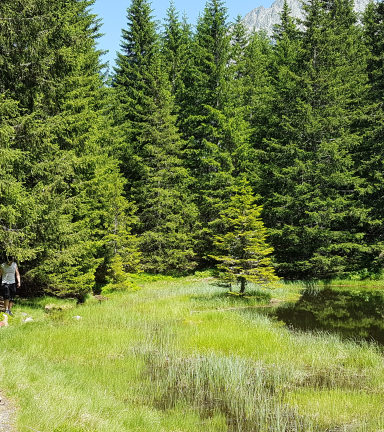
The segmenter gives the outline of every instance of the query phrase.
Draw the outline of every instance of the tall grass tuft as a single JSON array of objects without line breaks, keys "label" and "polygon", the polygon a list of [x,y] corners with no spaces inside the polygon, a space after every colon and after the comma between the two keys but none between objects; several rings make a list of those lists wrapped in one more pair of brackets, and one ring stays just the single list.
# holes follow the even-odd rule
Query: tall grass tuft
[{"label": "tall grass tuft", "polygon": [[152,384],[155,407],[164,410],[168,410],[180,405],[192,407],[203,417],[210,417],[218,412],[224,415],[228,432],[240,431],[244,432],[261,431],[282,432],[287,430],[308,431],[317,430],[309,419],[298,414],[296,409],[284,403],[284,398],[281,383],[285,381],[285,371],[268,368],[260,362],[253,362],[246,359],[218,356],[214,354],[184,357],[182,355],[174,356],[156,351],[145,354],[148,373]]}]

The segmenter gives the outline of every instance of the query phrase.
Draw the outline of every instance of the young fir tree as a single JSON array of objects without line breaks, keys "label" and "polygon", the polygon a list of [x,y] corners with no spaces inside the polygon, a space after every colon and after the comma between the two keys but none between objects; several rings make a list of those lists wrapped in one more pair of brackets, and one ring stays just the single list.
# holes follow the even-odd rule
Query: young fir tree
[{"label": "young fir tree", "polygon": [[108,193],[108,188],[103,188],[98,177],[102,166],[104,170],[103,178],[107,185],[117,173],[117,164],[109,157],[109,147],[111,143],[109,121],[103,114],[105,100],[96,41],[100,25],[95,16],[88,13],[93,1],[84,0],[56,1],[38,0],[15,3],[7,0],[0,5],[0,15],[7,18],[0,31],[2,58],[6,55],[8,61],[0,63],[0,88],[8,91],[9,96],[17,102],[22,115],[20,124],[15,129],[14,148],[22,152],[24,174],[23,181],[28,195],[33,198],[35,221],[31,229],[34,235],[33,246],[37,252],[24,265],[24,270],[28,275],[47,285],[51,291],[60,295],[71,294],[80,298],[93,287],[95,269],[104,259],[104,241],[109,228],[97,213],[101,201],[110,202],[101,194]]},{"label": "young fir tree", "polygon": [[245,182],[243,185],[236,190],[234,195],[230,197],[230,202],[227,208],[220,213],[220,220],[224,234],[215,237],[215,245],[223,255],[211,256],[220,263],[217,268],[224,271],[223,279],[229,283],[236,282],[240,284],[240,293],[245,293],[246,283],[251,282],[259,284],[267,284],[279,280],[275,274],[271,259],[269,255],[273,252],[273,248],[266,243],[267,231],[260,217],[262,207],[255,204],[256,199],[253,194],[251,188]]},{"label": "young fir tree", "polygon": [[[289,277],[327,277],[356,268],[366,250],[365,226],[368,221],[368,209],[361,203],[360,196],[361,179],[356,172],[353,157],[361,142],[361,133],[355,127],[361,114],[366,88],[366,64],[365,53],[352,4],[347,0],[334,0],[326,3],[319,0],[311,0],[304,8],[306,15],[304,22],[306,30],[302,38],[299,62],[283,60],[281,68],[287,68],[292,78],[287,81],[288,88],[277,87],[280,95],[295,92],[294,104],[290,103],[279,123],[269,132],[270,137],[262,148],[265,169],[262,173],[265,222],[270,229],[272,244],[276,252],[279,273]],[[283,96],[280,105],[282,109],[287,98]],[[277,41],[277,51],[284,37]],[[294,40],[296,34],[293,30],[293,37],[287,42]],[[294,51],[286,49],[281,51],[288,53]]]},{"label": "young fir tree", "polygon": [[[137,231],[140,237],[140,247],[144,269],[153,273],[163,272],[186,271],[192,269],[195,265],[193,249],[193,234],[196,215],[196,209],[190,198],[189,191],[190,177],[181,160],[182,143],[176,127],[176,117],[173,113],[175,109],[168,78],[168,72],[161,58],[155,36],[155,27],[151,19],[148,3],[134,0],[127,13],[130,19],[129,29],[123,32],[123,39],[130,42],[124,45],[126,58],[121,54],[118,61],[119,66],[114,79],[114,85],[120,98],[127,101],[123,108],[127,110],[126,128],[133,132],[129,135],[132,146],[131,153],[135,174],[128,177],[130,192],[138,207],[139,226]],[[140,49],[143,39],[151,42],[144,51]],[[140,91],[135,92],[136,81],[139,77],[142,82]]]},{"label": "young fir tree", "polygon": [[137,236],[132,234],[132,226],[138,223],[137,217],[135,216],[136,208],[133,204],[128,202],[123,196],[125,181],[117,170],[112,166],[107,167],[99,167],[97,174],[98,189],[96,186],[94,194],[99,196],[97,200],[98,205],[93,212],[93,217],[97,218],[102,223],[100,233],[103,260],[97,269],[96,274],[96,282],[102,285],[109,281],[109,289],[124,289],[129,288],[130,283],[128,281],[129,273],[135,273],[141,270],[141,254],[138,249],[139,247],[139,240]]}]

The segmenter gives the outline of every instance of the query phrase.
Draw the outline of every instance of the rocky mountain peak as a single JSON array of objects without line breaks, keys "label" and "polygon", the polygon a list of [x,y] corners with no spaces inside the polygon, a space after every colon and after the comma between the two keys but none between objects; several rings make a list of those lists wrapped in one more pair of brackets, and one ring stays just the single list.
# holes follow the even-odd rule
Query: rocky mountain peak
[{"label": "rocky mountain peak", "polygon": [[[274,25],[280,23],[280,15],[279,15],[283,8],[284,0],[276,0],[268,9],[261,6],[254,9],[244,16],[243,22],[249,30],[255,30],[257,31],[262,29],[266,30],[268,35],[272,35]],[[293,17],[302,19],[303,17],[302,6],[300,0],[287,0]],[[362,13],[370,0],[355,0],[355,12]]]}]

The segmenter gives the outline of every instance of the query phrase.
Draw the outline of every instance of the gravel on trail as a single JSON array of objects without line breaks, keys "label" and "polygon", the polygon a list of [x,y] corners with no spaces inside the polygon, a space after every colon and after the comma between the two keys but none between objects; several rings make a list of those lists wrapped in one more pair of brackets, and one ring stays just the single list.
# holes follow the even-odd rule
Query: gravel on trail
[{"label": "gravel on trail", "polygon": [[5,398],[3,393],[0,389],[0,432],[17,432],[15,427],[16,411],[16,407],[9,400]]}]

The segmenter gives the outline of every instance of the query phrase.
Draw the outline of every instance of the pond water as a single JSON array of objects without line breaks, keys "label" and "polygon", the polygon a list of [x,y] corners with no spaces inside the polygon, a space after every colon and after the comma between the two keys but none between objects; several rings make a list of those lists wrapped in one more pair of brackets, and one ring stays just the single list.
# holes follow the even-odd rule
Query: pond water
[{"label": "pond water", "polygon": [[384,346],[384,291],[380,289],[351,289],[332,287],[317,289],[312,287],[303,291],[302,296],[297,302],[284,304],[270,312],[289,327],[306,331],[323,330],[336,333],[345,338],[351,338],[358,340],[374,341]]}]

